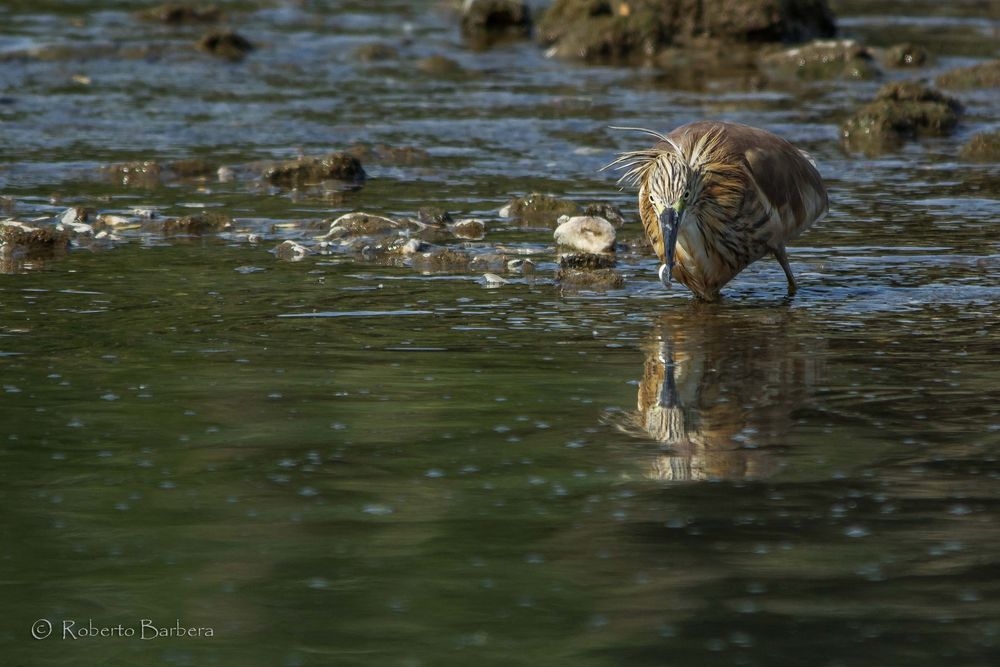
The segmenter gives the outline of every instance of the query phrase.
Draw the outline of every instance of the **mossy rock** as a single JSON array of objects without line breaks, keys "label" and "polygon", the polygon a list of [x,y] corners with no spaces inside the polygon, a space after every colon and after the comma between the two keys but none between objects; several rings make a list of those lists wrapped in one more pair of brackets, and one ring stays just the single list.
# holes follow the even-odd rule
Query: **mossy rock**
[{"label": "mossy rock", "polygon": [[936,79],[936,85],[946,88],[959,89],[984,88],[1000,88],[1000,59],[997,59],[978,64],[974,66],[950,70],[939,75]]},{"label": "mossy rock", "polygon": [[417,210],[417,220],[424,224],[442,226],[454,222],[454,219],[448,211],[440,207],[426,206]]},{"label": "mossy rock", "polygon": [[217,57],[233,61],[240,61],[255,48],[250,41],[238,33],[227,30],[214,30],[204,35],[197,44],[198,49]]},{"label": "mossy rock", "polygon": [[583,215],[602,218],[611,223],[614,228],[618,229],[624,226],[626,221],[624,215],[619,207],[607,202],[593,202],[586,205],[583,210]]},{"label": "mossy rock", "polygon": [[620,289],[624,287],[626,282],[624,275],[617,271],[612,269],[587,270],[565,269],[560,268],[556,274],[556,279],[562,287],[573,289],[599,290]]},{"label": "mossy rock", "polygon": [[559,256],[559,268],[565,270],[571,270],[590,271],[615,268],[617,262],[614,254],[610,253],[567,253]]},{"label": "mossy rock", "polygon": [[969,142],[962,147],[960,154],[963,159],[976,162],[1000,162],[1000,130],[993,130],[995,131],[979,133],[973,136]]},{"label": "mossy rock", "polygon": [[881,60],[884,66],[891,68],[913,68],[925,66],[929,61],[929,55],[926,49],[917,45],[910,43],[903,43],[894,45],[884,50],[882,54]]},{"label": "mossy rock", "polygon": [[35,227],[16,221],[5,221],[0,223],[0,252],[9,256],[14,255],[25,257],[43,257],[50,256],[68,249],[70,242],[70,234],[66,231],[48,227]]},{"label": "mossy rock", "polygon": [[198,214],[168,219],[163,222],[163,233],[167,235],[202,235],[221,232],[231,229],[233,221],[230,217],[224,214],[213,212],[203,212]]},{"label": "mossy rock", "polygon": [[882,87],[873,102],[860,109],[842,126],[842,136],[849,149],[875,153],[900,145],[903,141],[925,135],[948,135],[957,124],[962,108],[958,101],[918,82],[895,82]]},{"label": "mossy rock", "polygon": [[321,238],[326,239],[350,238],[395,235],[404,227],[403,223],[386,217],[359,211],[345,214],[332,221],[328,232]]},{"label": "mossy rock", "polygon": [[461,12],[461,30],[463,37],[478,46],[487,46],[498,40],[514,38],[525,38],[530,36],[532,24],[530,9],[524,0],[464,0]]},{"label": "mossy rock", "polygon": [[835,29],[834,18],[826,0],[556,0],[540,21],[538,38],[544,45],[553,47],[555,55],[591,61],[622,60],[651,56],[670,46],[692,43],[706,38],[756,43],[763,42],[800,41],[834,35]]},{"label": "mossy rock", "polygon": [[151,188],[159,185],[162,168],[156,161],[147,160],[113,164],[102,168],[102,171],[117,183],[126,186]]},{"label": "mossy rock", "polygon": [[878,78],[881,74],[869,50],[865,47],[851,40],[817,40],[807,44],[763,56],[760,61],[762,66],[769,74],[806,80],[847,79],[869,80]]},{"label": "mossy rock", "polygon": [[166,3],[162,5],[138,12],[137,16],[141,19],[175,25],[206,23],[213,23],[219,21],[223,16],[221,10],[214,5],[197,5],[178,3]]},{"label": "mossy rock", "polygon": [[555,223],[562,214],[572,216],[579,215],[580,209],[579,205],[571,200],[561,199],[538,193],[532,193],[524,197],[516,197],[501,209],[500,216],[531,222],[544,222],[548,224]]},{"label": "mossy rock", "polygon": [[421,59],[416,62],[417,69],[429,75],[439,77],[457,77],[464,74],[464,70],[458,62],[444,56],[435,54]]},{"label": "mossy rock", "polygon": [[355,144],[345,151],[363,162],[372,162],[396,165],[416,165],[428,162],[433,157],[426,150],[411,146],[393,146],[385,144]]},{"label": "mossy rock", "polygon": [[167,165],[170,171],[177,176],[181,178],[204,178],[213,176],[217,173],[218,165],[199,158],[189,158],[172,162]]},{"label": "mossy rock", "polygon": [[359,46],[354,52],[354,55],[357,60],[364,62],[377,62],[397,59],[400,53],[393,47],[383,43],[376,42]]},{"label": "mossy rock", "polygon": [[452,248],[443,247],[434,249],[428,252],[417,253],[412,256],[412,267],[423,271],[459,272],[468,270],[472,258],[468,253]]},{"label": "mossy rock", "polygon": [[271,166],[264,174],[264,178],[274,185],[288,188],[319,184],[328,180],[336,180],[355,183],[361,182],[367,177],[360,161],[356,156],[343,152],[335,152],[323,157],[304,157]]}]

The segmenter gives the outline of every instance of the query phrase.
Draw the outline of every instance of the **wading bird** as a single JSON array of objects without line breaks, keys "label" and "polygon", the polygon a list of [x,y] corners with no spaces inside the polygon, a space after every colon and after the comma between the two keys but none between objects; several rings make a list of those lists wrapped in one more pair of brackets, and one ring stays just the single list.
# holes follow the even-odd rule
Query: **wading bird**
[{"label": "wading bird", "polygon": [[640,217],[647,236],[661,262],[659,277],[669,289],[672,277],[688,287],[699,298],[710,301],[718,299],[720,289],[747,266],[766,255],[773,253],[787,276],[789,296],[796,292],[796,286],[784,246],[823,216],[829,208],[826,190],[810,156],[772,133],[740,124],[717,121],[699,121],[682,126],[665,135],[640,128],[614,128],[642,131],[660,139],[652,148],[622,153],[607,167],[627,169],[619,182],[638,187]]}]

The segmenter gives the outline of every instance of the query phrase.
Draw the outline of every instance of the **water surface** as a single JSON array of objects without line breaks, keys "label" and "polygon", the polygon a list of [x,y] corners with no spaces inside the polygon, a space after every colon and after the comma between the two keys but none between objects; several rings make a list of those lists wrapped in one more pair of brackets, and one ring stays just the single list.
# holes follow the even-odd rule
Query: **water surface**
[{"label": "water surface", "polygon": [[[770,83],[764,86],[706,80],[683,85],[648,69],[578,66],[551,60],[527,41],[477,53],[463,48],[452,15],[436,2],[229,3],[230,23],[261,47],[241,63],[219,62],[190,48],[205,27],[168,28],[134,20],[135,2],[6,3],[0,45],[0,188],[20,220],[52,215],[74,204],[126,215],[139,206],[171,215],[218,209],[236,218],[235,229],[217,236],[168,239],[135,227],[113,244],[73,248],[64,258],[15,264],[0,279],[0,600],[0,651],[5,664],[342,665],[532,664],[989,665],[1000,652],[1000,483],[1000,373],[998,363],[1000,165],[960,163],[957,147],[973,133],[996,127],[997,91],[960,92],[968,111],[955,137],[916,142],[874,159],[843,152],[838,125],[880,82]],[[695,304],[684,290],[663,291],[635,220],[634,198],[598,169],[617,152],[645,142],[608,125],[672,126],[706,116],[747,122],[779,132],[815,155],[831,192],[832,213],[790,249],[800,293],[788,301],[778,264],[762,261],[737,277],[718,304]],[[324,220],[354,209],[405,216],[428,204],[486,219],[489,230],[477,253],[500,245],[536,259],[537,273],[489,290],[479,270],[433,271],[336,252],[280,262],[268,251],[285,238],[312,244]],[[496,215],[508,198],[534,190],[624,208],[623,289],[580,291],[557,286],[551,229],[519,225]],[[841,30],[876,46],[919,38],[935,56],[928,69],[885,74],[886,79],[921,77],[996,55],[996,20],[974,3],[841,3]],[[292,193],[262,184],[256,163],[358,145],[411,147],[427,153],[417,160],[366,159],[370,181],[360,190]],[[99,171],[115,161],[201,157],[234,169],[234,180],[169,178],[128,188]],[[65,621],[139,627],[140,620],[214,628],[214,637],[61,639]],[[434,53],[456,59],[466,74],[442,78],[419,73],[412,61]],[[360,64],[353,49],[374,40],[394,45],[401,58]],[[37,618],[56,624],[55,636],[37,642],[30,636]],[[72,53],[40,58],[30,50],[55,43]]]}]

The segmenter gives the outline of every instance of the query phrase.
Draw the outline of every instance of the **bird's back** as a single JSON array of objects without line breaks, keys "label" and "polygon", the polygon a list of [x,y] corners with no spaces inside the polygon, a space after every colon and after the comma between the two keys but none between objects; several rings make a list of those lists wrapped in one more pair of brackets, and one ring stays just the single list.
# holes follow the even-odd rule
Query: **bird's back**
[{"label": "bird's back", "polygon": [[720,133],[723,150],[718,153],[723,156],[720,161],[734,163],[734,167],[742,163],[756,187],[764,196],[769,204],[779,215],[781,226],[770,231],[780,238],[782,243],[792,240],[825,215],[828,210],[828,196],[820,175],[811,157],[784,139],[768,131],[737,123],[718,121],[698,121],[677,128],[666,136],[678,146],[694,146],[707,135]]}]

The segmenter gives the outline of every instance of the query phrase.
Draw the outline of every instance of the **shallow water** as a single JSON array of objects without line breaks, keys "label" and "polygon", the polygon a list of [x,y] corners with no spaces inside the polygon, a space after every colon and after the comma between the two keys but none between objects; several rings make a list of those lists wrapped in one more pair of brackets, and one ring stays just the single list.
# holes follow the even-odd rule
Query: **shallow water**
[{"label": "shallow water", "polygon": [[[997,123],[997,91],[961,91],[967,113],[955,137],[922,141],[873,159],[843,152],[838,125],[880,82],[767,83],[671,79],[650,70],[566,65],[524,41],[477,53],[463,48],[451,13],[432,2],[261,3],[231,14],[231,24],[261,47],[240,64],[218,62],[189,48],[205,28],[169,28],[134,20],[135,3],[20,3],[0,7],[0,194],[15,198],[14,216],[28,220],[79,204],[122,215],[139,206],[175,216],[210,207],[234,216],[236,229],[216,236],[176,240],[127,228],[115,245],[75,248],[63,258],[17,264],[0,277],[0,615],[3,664],[346,665],[524,664],[989,665],[1000,652],[1000,389],[998,362],[1000,165],[958,162],[958,145]],[[832,213],[790,249],[800,293],[786,300],[780,267],[765,260],[737,277],[718,304],[694,304],[685,290],[663,291],[635,220],[633,198],[599,167],[645,139],[607,129],[610,124],[665,128],[706,116],[752,123],[779,132],[815,155],[831,192]],[[472,252],[503,246],[536,259],[538,274],[488,289],[479,270],[433,272],[336,253],[280,262],[268,251],[285,238],[311,244],[324,220],[354,209],[409,216],[426,204],[486,219],[490,233]],[[624,289],[575,292],[555,284],[551,229],[524,227],[496,216],[508,198],[534,190],[621,205],[630,221],[621,232]],[[842,3],[841,30],[876,46],[922,39],[936,58],[927,69],[886,73],[888,79],[922,76],[996,55],[997,18],[969,3]],[[291,193],[261,184],[257,162],[357,145],[412,146],[429,154],[417,161],[366,159],[369,182],[359,190]],[[234,168],[233,181],[171,179],[146,187],[124,187],[99,172],[109,162],[200,157]],[[62,622],[140,628],[140,620],[214,629],[213,638],[62,638]],[[457,79],[421,75],[411,61],[430,54],[447,54],[466,69]],[[399,60],[358,64],[353,49],[377,39],[400,48]],[[70,45],[73,54],[49,59],[9,54],[48,43]],[[31,639],[37,618],[56,625],[52,638]],[[153,45],[139,57],[123,56],[121,45]]]}]

